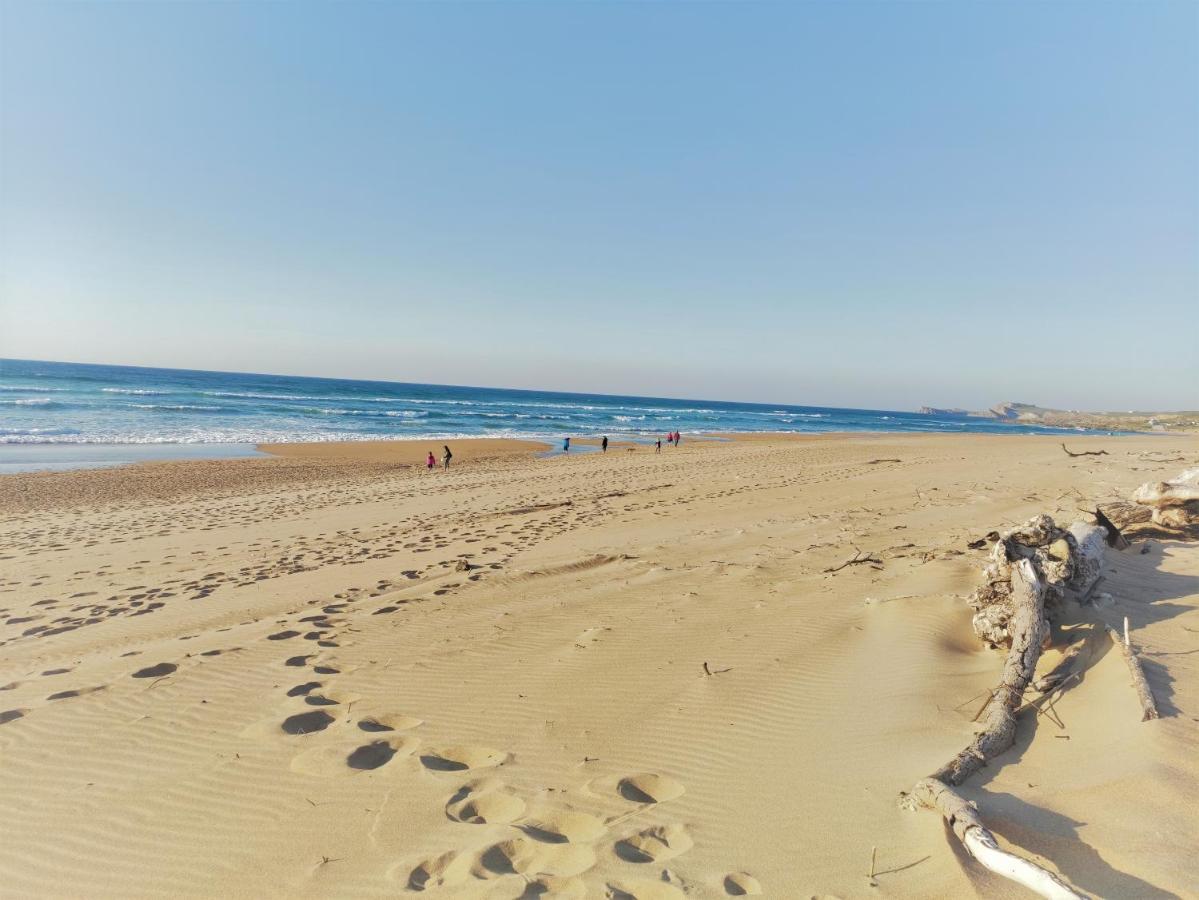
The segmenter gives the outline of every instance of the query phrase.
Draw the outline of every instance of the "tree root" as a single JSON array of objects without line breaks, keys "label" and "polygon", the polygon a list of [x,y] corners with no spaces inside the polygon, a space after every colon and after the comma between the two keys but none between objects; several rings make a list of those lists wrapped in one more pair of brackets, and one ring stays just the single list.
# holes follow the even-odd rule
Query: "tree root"
[{"label": "tree root", "polygon": [[1128,667],[1133,685],[1138,695],[1143,711],[1142,722],[1157,719],[1159,715],[1154,698],[1146,680],[1140,660],[1130,641],[1128,617],[1124,617],[1124,632],[1123,636],[1114,628],[1108,627],[1107,632],[1112,641],[1120,650]]}]

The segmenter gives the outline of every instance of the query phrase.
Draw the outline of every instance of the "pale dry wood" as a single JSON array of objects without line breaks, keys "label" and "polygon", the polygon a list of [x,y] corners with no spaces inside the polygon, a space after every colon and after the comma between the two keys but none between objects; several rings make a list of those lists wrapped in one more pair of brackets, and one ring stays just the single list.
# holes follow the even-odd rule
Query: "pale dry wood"
[{"label": "pale dry wood", "polygon": [[971,856],[990,871],[1021,884],[1047,900],[1086,900],[1086,895],[1077,891],[1052,872],[1030,861],[1000,848],[993,834],[985,827],[974,806],[942,781],[931,778],[920,781],[913,790],[913,797],[921,804],[940,813]]},{"label": "pale dry wood", "polygon": [[1012,642],[1006,658],[1002,676],[981,717],[983,726],[971,744],[933,774],[932,778],[957,786],[1013,743],[1016,729],[1015,712],[1034,673],[1049,627],[1044,615],[1044,587],[1030,560],[1023,559],[1011,567],[1013,607],[1014,611],[1009,626]]},{"label": "pale dry wood", "polygon": [[1155,701],[1144,674],[1140,659],[1133,648],[1130,640],[1128,618],[1124,618],[1124,632],[1123,637],[1116,629],[1109,626],[1107,631],[1113,643],[1120,649],[1129,670],[1131,679],[1141,704],[1143,713],[1141,721],[1148,721],[1159,718],[1159,714]]},{"label": "pale dry wood", "polygon": [[1025,690],[1033,677],[1049,627],[1044,614],[1045,587],[1029,559],[1022,559],[1010,568],[1013,610],[1009,627],[1011,642],[999,685],[992,694],[985,709],[983,726],[970,745],[929,777],[918,782],[909,799],[941,814],[970,854],[982,865],[997,874],[1020,883],[1045,898],[1074,900],[1084,897],[1047,869],[999,848],[994,836],[983,824],[974,806],[954,791],[950,785],[957,785],[1014,744],[1018,710]]}]

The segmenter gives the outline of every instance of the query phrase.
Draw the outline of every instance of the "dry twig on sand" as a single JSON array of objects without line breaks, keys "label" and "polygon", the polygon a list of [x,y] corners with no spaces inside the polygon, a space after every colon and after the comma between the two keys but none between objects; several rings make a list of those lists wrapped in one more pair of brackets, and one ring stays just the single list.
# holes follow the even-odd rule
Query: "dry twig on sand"
[{"label": "dry twig on sand", "polygon": [[1063,450],[1068,456],[1073,457],[1093,456],[1108,455],[1106,450],[1073,452],[1068,450],[1063,442],[1061,446]]},{"label": "dry twig on sand", "polygon": [[835,573],[849,566],[866,563],[881,567],[882,560],[872,556],[870,553],[863,554],[859,549],[855,547],[855,556],[838,566],[825,569],[822,573]]},{"label": "dry twig on sand", "polygon": [[1125,616],[1123,637],[1115,628],[1108,627],[1107,632],[1113,643],[1120,649],[1130,673],[1132,683],[1138,695],[1143,711],[1142,722],[1160,718],[1154,698],[1147,682],[1139,657],[1130,642],[1129,621]]}]

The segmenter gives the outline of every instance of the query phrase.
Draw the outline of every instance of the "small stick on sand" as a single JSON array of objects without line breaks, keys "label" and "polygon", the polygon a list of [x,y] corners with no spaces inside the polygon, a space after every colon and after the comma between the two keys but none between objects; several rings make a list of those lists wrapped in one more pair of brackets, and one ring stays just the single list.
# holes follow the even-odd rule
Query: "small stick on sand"
[{"label": "small stick on sand", "polygon": [[931,858],[931,854],[910,863],[877,872],[876,875],[892,874],[912,868]]},{"label": "small stick on sand", "polygon": [[823,570],[824,573],[835,573],[849,566],[866,563],[882,566],[882,561],[872,556],[868,553],[863,556],[861,551],[855,547],[855,556],[838,566]]},{"label": "small stick on sand", "polygon": [[1061,447],[1066,454],[1071,457],[1108,455],[1106,450],[1092,451],[1072,452],[1067,449],[1064,443],[1061,443]]},{"label": "small stick on sand", "polygon": [[1142,722],[1160,718],[1152,693],[1146,680],[1141,662],[1131,644],[1129,630],[1129,620],[1125,616],[1123,639],[1117,630],[1109,626],[1107,630],[1112,642],[1120,649],[1129,670],[1133,685],[1141,702],[1143,712]]}]

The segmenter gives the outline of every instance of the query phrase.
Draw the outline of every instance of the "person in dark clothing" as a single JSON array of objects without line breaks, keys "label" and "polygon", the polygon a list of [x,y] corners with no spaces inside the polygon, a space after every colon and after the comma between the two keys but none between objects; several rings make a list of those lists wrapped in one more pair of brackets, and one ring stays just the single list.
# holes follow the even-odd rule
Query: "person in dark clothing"
[{"label": "person in dark clothing", "polygon": [[452,458],[452,454],[448,446],[449,445],[443,445],[443,456],[442,454],[443,469],[447,471]]},{"label": "person in dark clothing", "polygon": [[656,442],[656,453],[660,453],[661,449],[662,441],[659,437]]},{"label": "person in dark clothing", "polygon": [[563,445],[563,452],[568,453],[570,449],[570,437],[565,437]]},{"label": "person in dark clothing", "polygon": [[609,444],[609,440],[607,436],[604,436],[601,443],[602,451],[606,453]]}]

